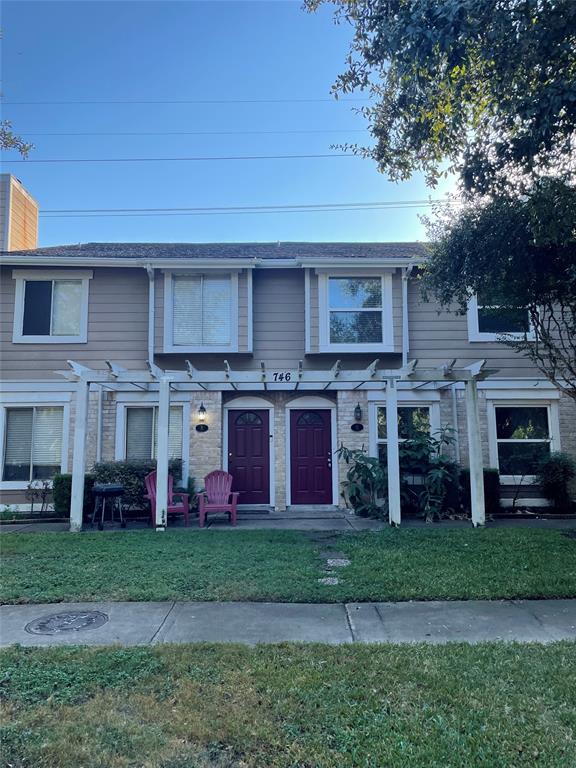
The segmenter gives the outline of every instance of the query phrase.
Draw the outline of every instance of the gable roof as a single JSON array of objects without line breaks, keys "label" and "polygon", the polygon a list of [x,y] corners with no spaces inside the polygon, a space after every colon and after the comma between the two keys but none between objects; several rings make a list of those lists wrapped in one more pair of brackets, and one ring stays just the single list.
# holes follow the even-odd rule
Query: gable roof
[{"label": "gable roof", "polygon": [[380,259],[404,261],[408,259],[420,260],[427,253],[423,243],[359,242],[279,242],[273,243],[247,242],[243,243],[84,243],[73,245],[54,246],[22,251],[2,252],[2,259],[7,263],[16,263],[25,259],[28,263],[36,257],[40,260],[75,259],[79,261],[102,260],[133,260],[139,262],[170,260],[209,260],[213,259],[270,261],[275,260],[297,261],[303,259]]}]

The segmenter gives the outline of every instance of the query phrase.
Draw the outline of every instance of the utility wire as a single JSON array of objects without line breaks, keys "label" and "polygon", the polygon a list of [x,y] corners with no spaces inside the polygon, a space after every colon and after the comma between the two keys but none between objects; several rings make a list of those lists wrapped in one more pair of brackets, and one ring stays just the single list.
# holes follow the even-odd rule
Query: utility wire
[{"label": "utility wire", "polygon": [[436,204],[454,204],[458,201],[442,200],[432,200],[430,201],[417,201],[336,204],[317,204],[309,205],[234,207],[210,208],[164,209],[55,209],[43,211],[40,215],[46,218],[80,218],[178,216],[228,215],[250,215],[284,213],[319,213],[328,212],[379,211],[430,207]]},{"label": "utility wire", "polygon": [[186,99],[162,100],[128,99],[106,100],[40,100],[20,101],[2,100],[1,103],[8,105],[110,105],[143,104],[158,105],[162,104],[171,105],[189,104],[202,105],[245,104],[251,104],[326,103],[351,102],[365,102],[371,99],[361,97],[340,99],[325,97],[323,98],[299,98],[287,99],[283,98],[249,99]]},{"label": "utility wire", "polygon": [[206,135],[213,136],[230,135],[283,135],[306,134],[349,133],[366,133],[366,129],[295,129],[293,130],[256,130],[234,131],[171,131],[149,132],[44,132],[32,130],[18,130],[19,135],[30,136],[179,136]]},{"label": "utility wire", "polygon": [[3,159],[2,163],[49,164],[98,163],[165,162],[232,161],[282,160],[287,159],[307,159],[357,157],[357,155],[346,153],[332,153],[328,154],[305,154],[283,155],[211,156],[165,157],[141,158],[83,158],[61,159]]}]

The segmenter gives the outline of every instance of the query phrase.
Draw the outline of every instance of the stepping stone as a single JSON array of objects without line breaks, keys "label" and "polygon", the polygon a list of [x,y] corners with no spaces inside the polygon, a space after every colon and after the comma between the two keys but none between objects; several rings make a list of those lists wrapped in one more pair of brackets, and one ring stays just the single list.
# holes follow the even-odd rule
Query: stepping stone
[{"label": "stepping stone", "polygon": [[344,558],[331,558],[327,559],[327,565],[330,567],[345,567],[350,565],[351,561],[349,559],[342,557]]},{"label": "stepping stone", "polygon": [[339,579],[335,577],[323,577],[325,578],[320,578],[318,579],[318,583],[330,586],[339,584]]}]

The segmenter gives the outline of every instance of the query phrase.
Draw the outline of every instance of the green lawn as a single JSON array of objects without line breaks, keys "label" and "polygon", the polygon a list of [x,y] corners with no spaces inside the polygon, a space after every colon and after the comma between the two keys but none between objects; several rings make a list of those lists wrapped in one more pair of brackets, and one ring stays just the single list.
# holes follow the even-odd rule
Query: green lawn
[{"label": "green lawn", "polygon": [[576,643],[557,643],[549,646],[496,644],[433,646],[260,646],[255,648],[205,645],[122,649],[55,648],[47,650],[15,648],[1,652],[4,744],[3,764],[21,768],[331,768],[572,768],[576,762]]},{"label": "green lawn", "polygon": [[[170,531],[162,534],[150,531],[74,534],[10,534],[2,536],[2,570],[0,602],[11,603],[98,600],[229,600],[338,602],[375,600],[576,597],[576,540],[559,532],[528,529],[445,529],[429,528],[335,535],[329,543],[318,544],[305,533],[282,531]],[[318,553],[329,548],[347,554],[352,565],[339,571],[340,584],[331,587],[317,584],[325,566]]]}]

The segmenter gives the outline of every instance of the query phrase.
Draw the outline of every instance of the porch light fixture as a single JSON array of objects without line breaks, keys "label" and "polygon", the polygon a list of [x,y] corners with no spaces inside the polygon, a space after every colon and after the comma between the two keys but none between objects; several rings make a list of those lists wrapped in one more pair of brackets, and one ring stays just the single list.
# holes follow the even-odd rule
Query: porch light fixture
[{"label": "porch light fixture", "polygon": [[196,431],[201,432],[206,432],[209,428],[205,422],[206,416],[206,409],[202,401],[199,407],[197,412],[198,416],[198,422],[199,422],[196,426]]},{"label": "porch light fixture", "polygon": [[361,432],[364,428],[362,421],[362,410],[360,404],[358,403],[354,410],[354,414],[355,422],[351,426],[351,430],[357,432]]}]

